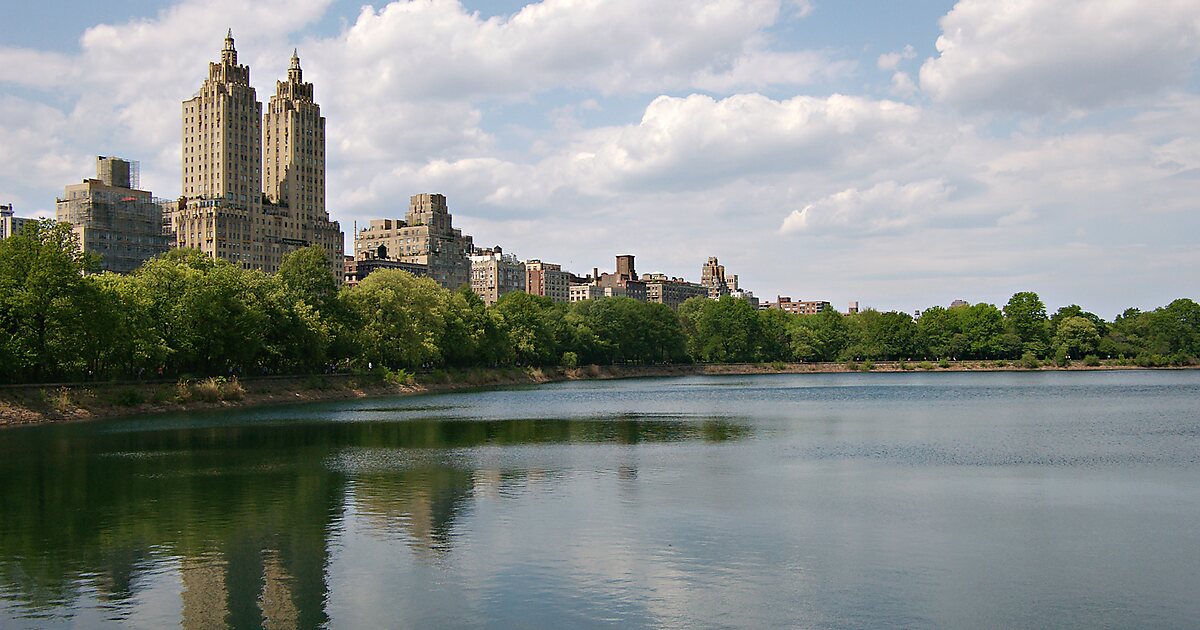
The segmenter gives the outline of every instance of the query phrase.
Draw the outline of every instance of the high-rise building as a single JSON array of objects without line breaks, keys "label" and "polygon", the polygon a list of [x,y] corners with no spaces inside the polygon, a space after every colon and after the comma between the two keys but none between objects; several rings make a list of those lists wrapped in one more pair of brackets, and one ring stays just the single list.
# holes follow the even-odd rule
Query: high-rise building
[{"label": "high-rise building", "polygon": [[[239,63],[231,31],[226,37],[219,62],[210,63],[208,76],[195,96],[183,102],[182,198],[168,217],[178,247],[187,247],[272,273],[277,270],[286,252],[315,243],[325,247],[331,260],[331,273],[340,278],[342,240],[339,224],[330,221],[325,209],[324,134],[325,121],[313,99],[312,83],[303,83],[297,55],[293,55],[287,81],[278,82],[266,123],[269,133],[264,137],[262,105],[250,83],[250,68]],[[262,144],[267,139],[269,175],[264,181]]]},{"label": "high-rise building", "polygon": [[471,282],[471,262],[468,257],[474,251],[472,238],[453,227],[445,196],[440,194],[420,194],[412,196],[405,220],[383,219],[372,220],[367,228],[360,231],[355,240],[355,258],[360,261],[369,259],[401,261],[426,266],[427,275],[444,287],[453,290]]},{"label": "high-rise building", "polygon": [[525,292],[527,284],[525,264],[510,254],[504,254],[500,246],[492,249],[477,249],[471,257],[471,288],[488,305],[493,305],[508,292]]},{"label": "high-rise building", "polygon": [[729,287],[725,275],[725,270],[724,266],[719,264],[717,257],[709,257],[702,270],[701,279],[701,285],[705,287],[708,291],[708,296],[712,299],[717,299],[724,295],[728,295],[729,291]]},{"label": "high-rise building", "polygon": [[71,224],[83,251],[99,255],[102,269],[119,273],[129,273],[151,258],[167,251],[171,241],[163,232],[162,209],[150,192],[138,189],[137,163],[117,157],[98,156],[96,162],[96,179],[84,179],[80,184],[66,185],[63,197],[56,201],[56,220]]},{"label": "high-rise building", "polygon": [[313,101],[313,84],[304,82],[298,52],[293,51],[286,81],[276,81],[276,93],[269,101],[263,123],[263,191],[267,208],[273,216],[279,238],[285,245],[318,244],[333,256],[342,254],[343,238],[339,224],[330,221],[325,205],[325,138],[326,120],[321,114],[320,106]]},{"label": "high-rise building", "polygon": [[16,217],[12,204],[0,205],[0,239],[4,239],[19,233],[23,226],[27,223],[36,221],[33,219]]}]

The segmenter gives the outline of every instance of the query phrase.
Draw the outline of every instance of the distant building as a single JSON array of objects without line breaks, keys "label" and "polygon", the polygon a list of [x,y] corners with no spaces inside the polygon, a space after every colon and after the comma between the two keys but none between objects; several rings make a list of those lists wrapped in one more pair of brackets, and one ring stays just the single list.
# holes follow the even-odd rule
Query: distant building
[{"label": "distant building", "polygon": [[[729,294],[730,288],[725,276],[725,270],[724,266],[719,264],[717,257],[709,257],[702,269],[700,284],[706,288],[711,299],[716,299]],[[734,276],[734,280],[736,285],[736,276]]]},{"label": "distant building", "polygon": [[955,299],[950,303],[950,308],[964,307],[971,305],[967,301],[960,299]]},{"label": "distant building", "polygon": [[674,309],[678,309],[683,302],[692,297],[707,297],[709,291],[699,284],[688,282],[682,278],[670,277],[660,273],[653,274],[643,274],[641,280],[645,285],[647,302],[664,304]]},{"label": "distant building", "polygon": [[526,279],[526,291],[533,295],[537,295],[551,298],[554,302],[570,302],[570,296],[569,290],[571,274],[562,270],[560,265],[547,263],[537,259],[525,261]]},{"label": "distant building", "polygon": [[597,299],[605,296],[605,291],[595,284],[590,282],[585,284],[572,284],[569,288],[569,301],[573,303],[593,299]]},{"label": "distant building", "polygon": [[471,289],[489,305],[493,305],[506,294],[512,292],[526,292],[527,281],[525,264],[512,255],[503,253],[502,249],[498,246],[490,249],[476,249],[471,258]]},{"label": "distant building", "polygon": [[[588,278],[583,285],[573,284],[570,289],[570,298],[572,302],[601,297],[627,297],[641,301],[647,301],[647,285],[638,278],[634,265],[634,255],[618,255],[616,259],[616,272],[600,274],[598,269],[593,269],[593,275]],[[592,289],[585,290],[577,288],[579,286],[592,286]]]},{"label": "distant building", "polygon": [[162,208],[149,191],[139,190],[137,163],[117,157],[97,156],[96,161],[96,178],[65,186],[63,197],[56,200],[56,220],[71,224],[83,251],[99,255],[102,269],[119,273],[130,273],[155,256],[166,252],[172,243],[170,237],[164,234]]},{"label": "distant building", "polygon": [[9,205],[0,205],[0,239],[4,239],[19,233],[25,224],[37,221],[35,219],[16,217],[14,211],[13,207],[10,203]]},{"label": "distant building", "polygon": [[857,314],[859,311],[859,305],[858,301],[851,301],[849,304],[847,314],[850,315]]},{"label": "distant building", "polygon": [[359,232],[355,240],[355,259],[361,262],[366,259],[391,260],[422,265],[427,269],[427,275],[444,287],[453,290],[471,282],[471,262],[468,258],[473,251],[472,238],[452,226],[452,216],[448,211],[445,196],[440,194],[421,194],[412,196],[405,220],[381,219],[372,220],[368,227]]},{"label": "distant building", "polygon": [[405,271],[419,277],[428,276],[428,268],[424,265],[393,260],[383,260],[372,258],[365,258],[357,261],[353,256],[345,255],[343,261],[343,283],[347,286],[356,286],[364,279],[376,270],[383,269],[396,269]]},{"label": "distant building", "polygon": [[824,301],[793,301],[791,297],[783,296],[777,296],[777,301],[768,306],[772,308],[777,308],[789,313],[801,315],[808,315],[815,314],[832,309],[831,303]]},{"label": "distant building", "polygon": [[182,200],[167,215],[176,246],[197,249],[211,256],[233,261],[245,267],[276,273],[284,255],[299,248],[315,244],[324,248],[331,259],[331,273],[341,279],[342,232],[338,223],[330,220],[325,208],[325,120],[313,98],[313,84],[303,82],[298,55],[293,54],[286,81],[277,82],[277,93],[271,98],[266,116],[250,82],[250,68],[238,62],[231,32],[225,39],[219,62],[209,63],[208,76],[194,97],[183,102]]},{"label": "distant building", "polygon": [[[750,290],[740,289],[733,289],[729,292],[729,296],[736,299],[743,299],[750,303],[751,306],[756,309],[759,308],[759,300]],[[736,276],[734,276],[735,282],[736,280]]]}]

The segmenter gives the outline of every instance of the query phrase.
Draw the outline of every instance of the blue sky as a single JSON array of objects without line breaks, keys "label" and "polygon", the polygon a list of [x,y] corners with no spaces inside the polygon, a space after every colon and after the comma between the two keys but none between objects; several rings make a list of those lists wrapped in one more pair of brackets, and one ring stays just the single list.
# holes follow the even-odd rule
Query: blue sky
[{"label": "blue sky", "polygon": [[48,215],[64,185],[91,176],[95,154],[117,154],[142,161],[142,186],[166,198],[179,193],[179,103],[197,89],[229,26],[261,100],[268,100],[295,46],[329,123],[328,208],[349,235],[356,220],[403,215],[409,194],[445,192],[458,223],[482,245],[500,244],[523,258],[542,258],[581,272],[612,267],[614,254],[635,253],[639,269],[696,278],[706,257],[716,256],[762,299],[781,295],[909,311],[959,298],[1003,304],[1014,291],[1037,290],[1051,309],[1074,302],[1109,318],[1127,307],[1151,308],[1200,291],[1196,192],[1200,190],[1199,5],[1193,1],[1075,0],[860,1],[772,0],[461,2],[442,0],[365,4],[325,0],[183,0],[173,2],[4,3],[0,23],[10,25],[0,49],[0,200],[25,215]]}]

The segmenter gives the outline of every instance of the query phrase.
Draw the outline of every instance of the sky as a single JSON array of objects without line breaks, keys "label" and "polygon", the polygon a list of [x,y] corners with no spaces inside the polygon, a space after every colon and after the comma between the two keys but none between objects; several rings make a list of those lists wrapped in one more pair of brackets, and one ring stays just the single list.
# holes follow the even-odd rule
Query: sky
[{"label": "sky", "polygon": [[907,0],[546,0],[537,3],[430,0],[369,4],[328,0],[131,0],[115,3],[49,1],[0,4],[0,199],[22,216],[51,216],[63,186],[93,176],[96,154],[140,160],[142,188],[168,199],[180,193],[181,103],[198,90],[230,27],[260,101],[268,101],[295,47],[327,121],[327,207],[351,240],[355,222],[403,216],[413,193],[445,193],[456,223],[481,246],[499,245],[523,259],[540,258],[579,273],[613,269],[615,254],[635,254],[638,272],[661,272],[698,281],[703,263],[712,255],[762,300],[787,297],[910,312],[957,299],[1003,305],[1015,291],[1037,291],[1050,311],[1074,303],[1109,319],[1131,306],[1149,310],[1181,297],[1200,298],[1200,65],[1200,3],[1190,0]]}]

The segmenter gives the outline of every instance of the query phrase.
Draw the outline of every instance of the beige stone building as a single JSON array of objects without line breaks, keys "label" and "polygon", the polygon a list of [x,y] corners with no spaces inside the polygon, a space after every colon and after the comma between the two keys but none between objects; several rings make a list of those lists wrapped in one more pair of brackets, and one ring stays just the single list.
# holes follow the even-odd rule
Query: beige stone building
[{"label": "beige stone building", "polygon": [[58,221],[71,224],[83,251],[96,254],[100,257],[102,269],[119,273],[129,273],[151,258],[167,251],[170,245],[170,238],[164,234],[162,209],[149,191],[139,190],[136,163],[116,157],[98,156],[96,162],[96,179],[84,179],[82,183],[65,186],[63,197],[56,200],[56,217]]},{"label": "beige stone building", "polygon": [[[324,165],[325,121],[313,99],[312,83],[303,83],[298,57],[294,54],[287,82],[279,81],[265,123],[268,132],[264,134],[263,110],[250,81],[250,67],[239,64],[231,32],[225,39],[219,62],[209,64],[208,76],[194,97],[183,102],[182,199],[167,218],[177,246],[191,248],[273,274],[287,252],[312,244],[324,246],[331,257],[331,271],[340,279],[342,240],[339,224],[330,221],[325,208]],[[267,176],[264,180],[263,141],[268,141]]]},{"label": "beige stone building", "polygon": [[648,302],[665,304],[673,309],[677,309],[685,301],[693,297],[708,297],[708,291],[705,287],[699,284],[688,282],[682,278],[672,278],[660,273],[653,274],[643,274],[641,278],[646,287],[646,298]]},{"label": "beige stone building", "polygon": [[639,279],[634,266],[634,255],[618,255],[616,259],[616,273],[599,273],[598,269],[593,269],[593,274],[581,283],[573,283],[569,289],[570,302],[574,302],[602,297],[627,297],[641,301],[647,301],[647,288],[646,283]]},{"label": "beige stone building", "polygon": [[494,304],[507,293],[526,291],[527,281],[525,264],[512,255],[504,253],[499,246],[492,249],[477,249],[471,257],[471,288],[489,306]]},{"label": "beige stone building", "polygon": [[549,263],[536,259],[525,261],[526,277],[526,291],[533,295],[537,295],[551,298],[554,302],[570,302],[570,284],[571,274],[562,270],[560,265]]},{"label": "beige stone building", "polygon": [[0,239],[5,239],[18,233],[26,223],[36,221],[33,219],[16,217],[12,204],[7,205],[0,205]]},{"label": "beige stone building", "polygon": [[419,194],[411,197],[405,220],[375,219],[355,236],[355,258],[360,261],[366,259],[393,260],[424,265],[428,275],[442,286],[452,290],[471,282],[471,262],[468,258],[474,250],[472,238],[453,227],[445,196],[440,194]]}]

